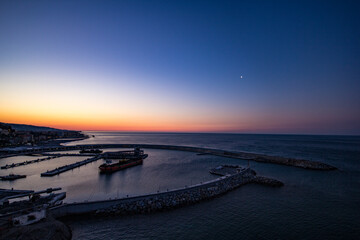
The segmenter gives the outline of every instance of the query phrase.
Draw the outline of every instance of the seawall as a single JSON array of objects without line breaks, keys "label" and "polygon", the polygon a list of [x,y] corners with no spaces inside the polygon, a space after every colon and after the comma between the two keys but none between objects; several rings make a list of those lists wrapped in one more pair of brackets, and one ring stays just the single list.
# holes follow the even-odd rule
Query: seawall
[{"label": "seawall", "polygon": [[225,193],[247,183],[263,183],[257,179],[256,174],[253,170],[249,169],[244,169],[238,173],[221,177],[210,181],[187,187],[168,191],[132,197],[109,200],[64,204],[60,206],[50,209],[50,213],[56,218],[74,215],[90,214],[103,215],[119,215],[141,213],[145,213],[157,211],[161,211],[176,208],[182,206],[196,203],[208,199],[210,199]]}]

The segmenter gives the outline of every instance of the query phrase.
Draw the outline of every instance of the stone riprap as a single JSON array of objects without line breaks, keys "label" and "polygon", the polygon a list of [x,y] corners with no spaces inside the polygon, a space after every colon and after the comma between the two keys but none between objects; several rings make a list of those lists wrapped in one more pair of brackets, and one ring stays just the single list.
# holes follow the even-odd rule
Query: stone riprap
[{"label": "stone riprap", "polygon": [[146,213],[158,211],[162,211],[196,203],[205,200],[213,198],[232,190],[245,184],[252,183],[263,183],[268,184],[267,182],[263,182],[264,179],[258,179],[255,172],[249,168],[242,170],[236,174],[223,176],[214,180],[187,187],[180,189],[140,196],[128,198],[89,202],[67,204],[51,209],[52,214],[56,217],[61,217],[80,214],[111,215],[120,215],[142,213]]}]

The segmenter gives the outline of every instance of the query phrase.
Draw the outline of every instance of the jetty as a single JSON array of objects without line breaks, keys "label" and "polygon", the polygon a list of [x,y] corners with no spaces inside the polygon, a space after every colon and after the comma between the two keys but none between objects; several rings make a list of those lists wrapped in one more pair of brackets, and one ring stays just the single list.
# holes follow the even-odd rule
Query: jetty
[{"label": "jetty", "polygon": [[[168,190],[150,194],[128,197],[97,201],[88,201],[77,203],[66,203],[56,207],[50,208],[51,215],[56,218],[87,214],[108,216],[113,215],[122,215],[154,212],[159,211],[169,210],[183,206],[193,204],[219,196],[237,188],[245,184],[254,183],[269,185],[269,184],[256,176],[256,172],[249,168],[242,168],[234,174],[228,174],[215,179],[190,186],[186,186],[178,189]],[[280,183],[277,187],[282,186],[281,182],[274,180]],[[270,178],[263,178],[268,180]]]},{"label": "jetty", "polygon": [[46,158],[31,160],[26,161],[18,163],[7,164],[0,167],[2,169],[6,169],[13,168],[26,165],[30,164],[37,163],[53,159],[61,156],[59,155],[61,154],[53,154],[55,155]]},{"label": "jetty", "polygon": [[47,156],[51,156],[68,157],[75,157],[92,156],[96,156],[99,154],[89,153],[43,153],[40,155]]},{"label": "jetty", "polygon": [[101,158],[100,154],[99,156],[97,156],[83,160],[84,161],[79,161],[72,164],[67,165],[51,170],[41,173],[41,176],[44,177],[49,177],[54,176],[59,174],[73,169],[87,164],[92,162],[96,161]]}]

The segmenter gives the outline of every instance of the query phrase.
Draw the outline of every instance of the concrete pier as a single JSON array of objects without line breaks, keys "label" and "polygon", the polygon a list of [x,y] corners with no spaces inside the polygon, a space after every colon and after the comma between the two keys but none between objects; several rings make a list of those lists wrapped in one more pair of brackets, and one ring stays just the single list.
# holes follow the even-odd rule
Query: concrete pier
[{"label": "concrete pier", "polygon": [[41,173],[41,176],[44,177],[50,177],[73,169],[84,165],[89,163],[92,162],[96,161],[102,157],[100,156],[94,156],[96,157],[86,159],[82,161],[77,162],[72,164],[63,166],[52,170],[48,170],[47,172]]},{"label": "concrete pier", "polygon": [[51,156],[68,157],[75,157],[92,156],[96,156],[99,154],[87,153],[43,153],[40,155],[47,156]]},{"label": "concrete pier", "polygon": [[31,160],[18,163],[8,164],[1,166],[1,169],[6,169],[22,166],[26,165],[40,162],[50,160],[55,158],[60,157],[59,154],[55,154],[46,158]]}]

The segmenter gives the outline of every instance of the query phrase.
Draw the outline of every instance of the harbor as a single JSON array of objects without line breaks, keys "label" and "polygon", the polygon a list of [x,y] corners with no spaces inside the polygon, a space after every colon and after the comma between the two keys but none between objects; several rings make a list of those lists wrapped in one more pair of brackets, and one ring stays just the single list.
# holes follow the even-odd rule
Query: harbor
[{"label": "harbor", "polygon": [[[26,222],[27,215],[22,215],[12,219],[17,219],[11,224],[16,225],[31,224],[33,221],[42,219],[49,215],[56,218],[82,214],[108,215],[117,214],[115,215],[142,213],[167,210],[213,198],[248,183],[259,183],[279,187],[284,184],[276,180],[265,178],[259,178],[256,174],[254,170],[235,165],[224,164],[209,170],[209,174],[220,175],[220,177],[191,185],[187,185],[182,188],[168,189],[144,195],[129,196],[112,199],[96,201],[86,201],[75,203],[63,203],[59,201],[65,198],[65,193],[56,196],[55,201],[44,197],[43,201],[36,205],[31,205],[33,213],[30,221]],[[51,177],[98,160],[102,158],[108,161],[116,159],[119,163],[115,164],[126,168],[136,166],[138,161],[143,161],[148,155],[136,145],[132,151],[125,151],[109,152],[97,155],[75,163],[63,166],[41,173],[41,177]],[[22,192],[4,197],[1,201],[3,206],[8,206],[10,199],[12,202],[10,211],[3,207],[1,216],[17,215],[25,209],[29,208],[29,201],[20,201],[19,204],[13,201],[12,199],[21,198],[28,196],[31,199],[40,194],[61,190],[60,188],[52,189],[50,188],[44,191],[32,191]],[[279,184],[269,184],[265,181],[276,182]],[[61,154],[57,154],[52,157],[64,156]],[[41,207],[45,200],[47,204]],[[3,192],[11,192],[9,189]],[[103,165],[108,163],[100,165],[100,170]],[[118,171],[124,168],[119,167]],[[88,151],[83,151],[86,155]]]},{"label": "harbor", "polygon": [[[74,202],[70,200],[45,207],[32,208],[31,213],[24,213],[16,216],[16,222],[12,222],[13,226],[40,221],[49,222],[58,219],[68,219],[74,216],[117,216],[150,213],[175,209],[215,198],[242,186],[250,184],[259,184],[265,186],[278,188],[284,186],[284,182],[264,176],[259,176],[250,166],[251,161],[257,162],[276,163],[281,165],[294,166],[307,169],[328,170],[335,169],[332,166],[319,162],[270,156],[260,154],[196,147],[169,145],[137,144],[87,144],[83,145],[48,147],[18,150],[17,152],[3,153],[3,157],[8,154],[31,155],[36,154],[48,157],[44,159],[55,157],[59,159],[58,165],[64,160],[68,162],[81,157],[88,157],[83,160],[65,164],[52,169],[41,172],[40,177],[50,177],[57,176],[75,169],[82,169],[88,164],[103,158],[104,163],[90,167],[95,170],[105,189],[110,188],[112,182],[128,173],[143,172],[143,160],[148,167],[155,159],[151,156],[155,153],[170,153],[181,156],[190,156],[195,159],[221,159],[222,163],[218,165],[202,168],[202,172],[208,172],[208,176],[201,180],[194,181],[189,179],[190,184],[185,184],[181,187],[160,187],[144,194],[139,191],[135,194],[119,193],[111,193],[114,197],[90,200],[96,190],[89,185],[89,198]],[[123,186],[127,179],[123,179],[117,184]],[[106,149],[113,149],[115,150],[101,152]],[[137,189],[135,180],[133,189]],[[75,180],[76,173],[71,173]],[[120,150],[125,148],[135,150]],[[65,234],[67,230],[61,227]],[[78,154],[72,151],[81,151]],[[31,220],[26,221],[30,216]],[[104,172],[108,174],[98,174]],[[238,160],[240,164],[236,164]]]},{"label": "harbor", "polygon": [[[211,199],[249,183],[258,183],[262,184],[262,181],[256,181],[257,177],[255,172],[249,168],[244,168],[236,166],[237,171],[215,179],[210,181],[202,182],[197,184],[176,189],[168,189],[165,191],[136,196],[98,201],[87,201],[76,203],[63,203],[62,201],[66,196],[66,192],[55,194],[53,192],[61,190],[61,188],[51,188],[40,191],[28,191],[0,189],[0,227],[6,230],[7,234],[12,234],[14,228],[22,232],[25,226],[32,225],[31,229],[36,228],[45,224],[59,225],[56,229],[50,228],[45,231],[50,232],[56,231],[62,235],[68,235],[68,229],[60,222],[53,219],[59,219],[82,215],[107,216],[137,214],[149,213],[153,212],[169,210]],[[28,200],[13,201],[16,199],[23,199],[28,197]],[[41,194],[48,194],[48,195],[40,197]],[[35,222],[40,224],[33,225]],[[232,166],[225,166],[230,168]]]},{"label": "harbor", "polygon": [[[168,211],[159,215],[163,216],[174,215],[171,210],[178,209],[174,212],[196,214],[197,209],[202,212],[209,207],[215,208],[222,212],[219,202],[225,204],[232,200],[243,206],[251,204],[247,199],[255,190],[259,202],[266,201],[268,195],[279,195],[279,199],[296,182],[303,176],[309,174],[315,177],[320,181],[323,174],[338,174],[334,171],[329,172],[305,171],[300,168],[289,167],[282,165],[259,164],[255,161],[245,159],[228,157],[230,151],[218,149],[212,153],[221,153],[225,156],[213,154],[198,154],[196,146],[188,151],[177,150],[184,146],[179,146],[176,150],[144,148],[144,152],[150,156],[145,159],[143,164],[109,174],[99,174],[99,166],[105,162],[105,158],[92,164],[83,165],[75,171],[68,171],[54,177],[41,180],[40,174],[50,169],[54,169],[93,157],[75,153],[79,150],[53,151],[43,152],[43,154],[63,154],[58,160],[41,162],[38,171],[31,165],[21,167],[16,174],[26,174],[29,167],[29,176],[26,180],[18,180],[13,186],[17,189],[33,189],[30,187],[22,188],[18,186],[28,186],[27,179],[43,185],[37,185],[43,189],[47,181],[49,187],[58,186],[63,187],[68,197],[63,200],[63,204],[51,208],[46,211],[46,218],[39,222],[45,223],[54,218],[67,223],[77,215],[81,219],[88,219],[91,215],[95,219],[108,219],[116,221],[117,217],[109,218],[111,216],[137,215],[136,218],[152,218],[147,213]],[[232,182],[225,179],[223,183],[221,178],[226,179],[248,168],[250,162],[249,171],[253,170],[251,180],[242,179],[242,186],[238,181]],[[111,148],[114,144],[103,144],[109,146],[109,150],[101,149],[105,152],[119,152],[141,144],[126,145],[122,148]],[[31,157],[22,155],[19,159],[15,157],[4,159],[5,163]],[[273,168],[286,171],[286,175],[265,170]],[[213,181],[218,183],[218,190],[209,191],[217,184],[212,185]],[[114,157],[122,154],[108,154],[108,156]],[[36,210],[40,218],[42,214],[40,210]],[[113,163],[120,159],[112,158]],[[94,144],[95,150],[100,144]],[[189,207],[184,207],[193,204],[197,206]],[[77,154],[74,156],[67,156],[67,154]],[[44,168],[47,166],[54,166],[54,168]],[[128,217],[120,217],[126,221]],[[2,171],[10,171],[8,168]],[[277,178],[280,182],[271,177]],[[34,226],[39,226],[37,222]],[[86,148],[90,145],[86,144]]]}]

